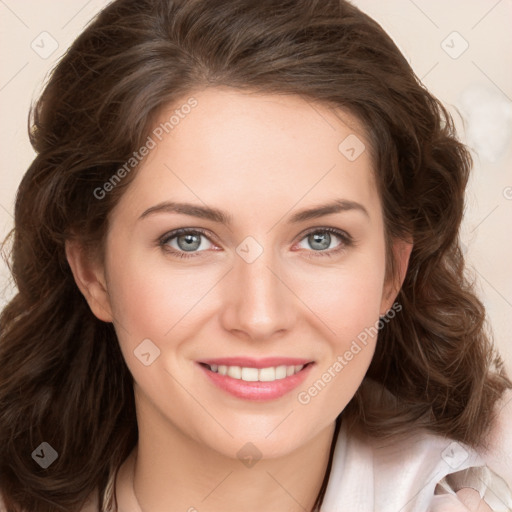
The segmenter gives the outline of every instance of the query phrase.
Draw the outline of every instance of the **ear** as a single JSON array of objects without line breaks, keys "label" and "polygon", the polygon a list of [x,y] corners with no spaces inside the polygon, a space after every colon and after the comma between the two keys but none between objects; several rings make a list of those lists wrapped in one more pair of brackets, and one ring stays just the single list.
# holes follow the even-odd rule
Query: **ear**
[{"label": "ear", "polygon": [[413,245],[412,241],[407,241],[399,239],[395,239],[392,244],[392,253],[394,261],[394,273],[390,272],[390,275],[386,279],[383,289],[383,293],[382,297],[380,315],[383,316],[392,306],[397,297],[405,278],[408,266],[409,260]]},{"label": "ear", "polygon": [[103,265],[99,264],[78,242],[67,240],[65,244],[65,250],[67,259],[72,271],[76,284],[87,301],[92,312],[99,319],[105,322],[112,322],[113,318],[104,272]]}]

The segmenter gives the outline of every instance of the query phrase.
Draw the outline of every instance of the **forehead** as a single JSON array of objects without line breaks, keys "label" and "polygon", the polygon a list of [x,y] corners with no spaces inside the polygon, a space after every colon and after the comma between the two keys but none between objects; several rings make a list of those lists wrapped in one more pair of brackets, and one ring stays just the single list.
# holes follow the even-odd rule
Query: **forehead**
[{"label": "forehead", "polygon": [[344,196],[348,199],[371,204],[377,200],[369,148],[364,129],[357,119],[345,112],[333,111],[326,106],[299,96],[244,92],[229,88],[208,88],[189,95],[159,111],[150,135],[154,145],[139,167],[135,179],[126,193],[137,204],[147,207],[158,201],[178,199],[202,201],[216,206],[230,204],[238,208],[237,197],[256,208],[265,207],[267,203],[279,203],[286,210],[299,202],[305,204]]}]

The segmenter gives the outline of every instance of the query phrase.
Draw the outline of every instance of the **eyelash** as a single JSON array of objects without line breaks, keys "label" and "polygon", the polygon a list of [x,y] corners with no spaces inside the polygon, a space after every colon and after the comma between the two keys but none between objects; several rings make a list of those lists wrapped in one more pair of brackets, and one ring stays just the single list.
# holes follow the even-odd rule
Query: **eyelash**
[{"label": "eyelash", "polygon": [[[299,241],[314,233],[331,233],[339,237],[342,242],[338,248],[321,251],[305,251],[309,253],[308,258],[325,257],[332,257],[346,248],[354,245],[354,240],[348,233],[334,228],[327,227],[323,228],[314,228],[303,234]],[[192,252],[188,254],[184,251],[177,251],[174,249],[170,249],[166,244],[173,239],[181,235],[187,234],[198,235],[202,235],[210,240],[206,231],[198,228],[194,229],[186,228],[181,228],[165,234],[158,242],[160,247],[165,251],[175,257],[182,258],[192,258],[204,251]]]}]

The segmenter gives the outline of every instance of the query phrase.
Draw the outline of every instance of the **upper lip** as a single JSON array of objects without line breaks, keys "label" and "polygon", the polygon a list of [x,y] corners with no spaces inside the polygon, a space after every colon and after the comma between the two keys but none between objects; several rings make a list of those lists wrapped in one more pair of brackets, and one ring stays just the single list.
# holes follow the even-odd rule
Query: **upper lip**
[{"label": "upper lip", "polygon": [[246,357],[230,357],[228,358],[219,358],[205,359],[197,362],[209,365],[217,365],[234,366],[256,368],[274,367],[281,366],[304,365],[314,361],[302,358],[280,357],[269,357],[258,359]]}]

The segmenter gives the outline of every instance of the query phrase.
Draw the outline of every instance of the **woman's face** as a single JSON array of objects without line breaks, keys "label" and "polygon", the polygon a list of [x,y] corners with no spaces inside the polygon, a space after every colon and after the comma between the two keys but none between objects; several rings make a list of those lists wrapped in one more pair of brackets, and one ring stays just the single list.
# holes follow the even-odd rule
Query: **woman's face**
[{"label": "woman's face", "polygon": [[162,112],[145,149],[139,152],[142,166],[110,217],[104,274],[108,297],[100,316],[114,323],[124,357],[134,379],[139,421],[153,421],[156,428],[169,428],[232,458],[249,441],[266,457],[274,457],[294,451],[332,424],[360,386],[375,349],[374,325],[392,304],[395,296],[385,277],[385,243],[382,213],[363,132],[353,118],[343,113],[351,128],[326,108],[295,96],[251,95],[230,89],[209,88]]}]

